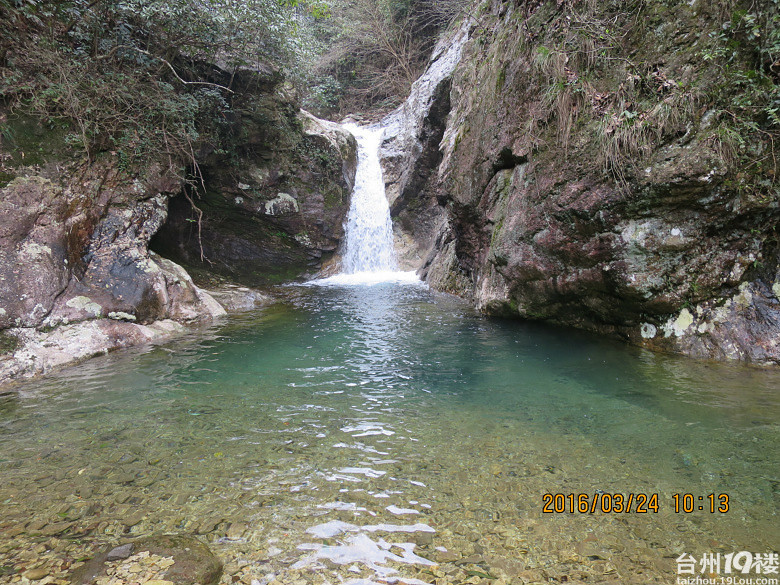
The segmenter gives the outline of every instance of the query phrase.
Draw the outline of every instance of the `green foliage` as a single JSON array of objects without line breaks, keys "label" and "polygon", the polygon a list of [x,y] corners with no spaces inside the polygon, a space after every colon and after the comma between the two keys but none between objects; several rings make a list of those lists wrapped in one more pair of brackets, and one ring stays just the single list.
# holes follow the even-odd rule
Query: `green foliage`
[{"label": "green foliage", "polygon": [[713,88],[717,124],[711,136],[713,143],[725,160],[741,170],[727,183],[740,192],[760,197],[772,189],[780,171],[777,160],[776,145],[780,139],[780,0],[768,0],[764,2],[736,7],[718,29],[709,33],[708,43],[701,52],[701,57],[718,70],[719,82]]},{"label": "green foliage", "polygon": [[340,100],[343,94],[344,88],[343,84],[336,79],[333,75],[327,74],[320,77],[317,84],[311,87],[304,101],[305,105],[311,109],[319,111],[335,111],[338,109]]},{"label": "green foliage", "polygon": [[[156,142],[147,124],[153,120],[164,125],[162,141],[173,138],[173,148],[188,147],[196,135],[203,135],[204,111],[193,112],[194,102],[212,114],[215,107],[189,84],[215,83],[206,63],[216,63],[228,71],[238,67],[281,70],[294,82],[309,108],[324,114],[369,109],[378,102],[387,109],[402,100],[423,68],[439,32],[465,7],[466,0],[105,0],[0,0],[0,20],[10,22],[15,34],[0,39],[0,97],[14,106],[32,98],[34,112],[73,121],[71,144],[90,153],[119,148],[125,154]],[[117,111],[103,115],[94,107],[105,92],[108,108],[116,105]],[[176,97],[150,82],[155,79],[174,85]],[[229,103],[231,97],[223,90],[222,95]],[[127,93],[139,93],[143,96],[128,97]]]},{"label": "green foliage", "polygon": [[[230,74],[216,71],[209,63],[218,63],[224,68],[292,69],[306,52],[307,42],[300,23],[326,14],[328,6],[321,0],[107,0],[101,3],[88,0],[26,0],[22,2],[0,0],[0,19],[16,24],[15,34],[0,38],[0,100],[9,109],[32,114],[45,122],[63,122],[71,128],[64,141],[92,158],[107,151],[117,157],[121,168],[127,169],[150,158],[168,160],[172,168],[181,168],[188,160],[193,166],[197,145],[207,142],[219,147],[229,138],[232,99]],[[8,142],[12,137],[3,135],[0,139]]]},{"label": "green foliage", "polygon": [[[70,3],[57,4],[56,17],[68,24],[67,34],[74,44],[74,50],[95,53],[118,50],[128,59],[146,65],[153,57],[132,51],[136,46],[151,51],[154,55],[169,58],[178,54],[211,62],[222,61],[231,66],[248,65],[270,61],[283,65],[293,59],[296,51],[298,19],[309,5],[299,0],[114,0],[98,3],[76,0]],[[321,12],[320,3],[312,3],[312,11]]]},{"label": "green foliage", "polygon": [[0,145],[5,144],[13,144],[15,141],[15,136],[16,132],[14,130],[9,124],[5,123],[0,123]]},{"label": "green foliage", "polygon": [[742,124],[754,130],[771,127],[780,130],[780,88],[777,83],[780,71],[780,1],[768,0],[764,11],[742,9],[733,10],[730,19],[722,23],[719,29],[709,33],[709,43],[700,53],[704,61],[711,62],[722,72],[723,80],[720,89],[727,99],[727,104]]}]

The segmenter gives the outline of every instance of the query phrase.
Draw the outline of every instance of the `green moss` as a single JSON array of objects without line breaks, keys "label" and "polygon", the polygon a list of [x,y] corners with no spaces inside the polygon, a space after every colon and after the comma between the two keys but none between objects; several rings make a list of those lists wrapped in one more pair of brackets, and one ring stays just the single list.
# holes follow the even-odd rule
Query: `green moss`
[{"label": "green moss", "polygon": [[4,171],[0,171],[0,188],[7,186],[15,177],[15,175]]},{"label": "green moss", "polygon": [[495,244],[498,239],[500,232],[503,226],[504,220],[505,218],[502,216],[496,224],[495,224],[491,233],[491,238],[490,247],[493,248]]},{"label": "green moss", "polygon": [[[13,167],[40,165],[69,158],[73,155],[73,151],[69,143],[68,138],[71,134],[70,126],[60,121],[48,124],[43,124],[38,117],[26,116],[11,116],[4,125],[3,132],[2,150],[6,151],[11,155],[7,164]],[[4,179],[0,175],[0,184]]]},{"label": "green moss", "polygon": [[506,70],[508,66],[504,65],[497,76],[496,83],[495,87],[497,92],[500,92],[504,87],[506,79]]},{"label": "green moss", "polygon": [[338,189],[333,189],[331,190],[327,190],[324,194],[324,205],[326,209],[332,209],[341,205],[344,203],[343,197],[343,193]]},{"label": "green moss", "polygon": [[0,355],[10,355],[18,348],[19,342],[16,337],[4,332],[0,332]]}]

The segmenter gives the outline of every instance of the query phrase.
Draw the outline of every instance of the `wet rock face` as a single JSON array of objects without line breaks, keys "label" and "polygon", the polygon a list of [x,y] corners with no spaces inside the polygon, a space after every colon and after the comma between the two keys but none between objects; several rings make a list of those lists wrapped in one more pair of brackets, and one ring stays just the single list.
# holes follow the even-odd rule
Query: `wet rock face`
[{"label": "wet rock face", "polygon": [[17,178],[0,191],[0,217],[4,218],[0,226],[0,330],[12,326],[36,326],[52,310],[55,298],[65,289],[70,277],[71,268],[68,263],[67,247],[68,225],[63,221],[68,205],[61,188],[43,177],[33,177],[28,179]]},{"label": "wet rock face", "polygon": [[[737,170],[718,147],[713,112],[704,107],[689,113],[685,123],[654,119],[652,107],[643,115],[655,138],[633,154],[633,159],[614,157],[614,148],[622,147],[610,123],[609,101],[636,79],[618,65],[589,65],[574,58],[555,64],[555,33],[565,28],[567,3],[541,2],[524,11],[507,1],[486,2],[478,28],[467,45],[451,81],[449,118],[440,145],[440,165],[423,186],[448,208],[422,272],[433,287],[472,298],[485,313],[545,320],[610,334],[656,350],[676,351],[703,358],[738,359],[759,363],[780,363],[777,337],[780,320],[778,252],[774,229],[780,216],[776,186],[757,194],[734,188]],[[666,38],[666,28],[647,27],[644,36],[626,37],[632,61],[664,57],[643,97],[666,106],[696,90],[706,94],[707,72],[695,72],[694,48],[682,37]],[[694,7],[680,7],[675,15],[681,29],[703,27]],[[637,101],[622,108],[642,111]],[[564,81],[556,85],[547,83],[557,75]],[[646,19],[664,18],[650,10]],[[662,81],[675,78],[672,90]],[[579,81],[587,73],[588,85]]]},{"label": "wet rock face", "polygon": [[206,156],[200,166],[206,190],[190,195],[203,214],[199,227],[191,202],[183,197],[172,199],[168,220],[153,241],[153,247],[161,253],[187,265],[215,272],[249,285],[287,281],[316,274],[333,257],[340,245],[357,163],[355,138],[337,125],[296,110],[292,103],[280,97],[263,99],[261,108],[255,98],[245,97],[246,103],[237,107],[235,160],[227,161],[215,154]]},{"label": "wet rock face", "polygon": [[[236,74],[235,117],[225,121],[233,151],[217,150],[205,143],[193,155],[198,161],[197,177],[206,192],[184,191],[183,169],[170,168],[177,161],[147,161],[139,168],[123,172],[113,153],[103,153],[92,161],[79,160],[76,153],[43,150],[52,133],[40,125],[28,150],[44,152],[32,166],[24,166],[0,142],[0,159],[12,166],[0,176],[0,330],[4,347],[0,355],[0,380],[44,373],[54,367],[122,347],[169,337],[183,323],[206,322],[225,314],[225,309],[206,292],[195,285],[187,271],[168,257],[241,281],[272,282],[314,274],[338,250],[356,166],[356,143],[348,131],[300,111],[282,87],[280,75],[244,71]],[[265,300],[240,291],[225,300],[232,308],[246,310]],[[204,212],[198,223],[195,204]]]},{"label": "wet rock face", "polygon": [[148,250],[149,239],[166,219],[168,197],[180,189],[180,181],[152,163],[135,180],[119,172],[110,158],[99,162],[64,165],[66,170],[26,167],[0,189],[0,329],[4,346],[0,354],[0,382],[45,373],[56,367],[123,347],[157,341],[181,332],[183,323],[208,322],[226,312],[210,295],[196,286],[184,268]]}]

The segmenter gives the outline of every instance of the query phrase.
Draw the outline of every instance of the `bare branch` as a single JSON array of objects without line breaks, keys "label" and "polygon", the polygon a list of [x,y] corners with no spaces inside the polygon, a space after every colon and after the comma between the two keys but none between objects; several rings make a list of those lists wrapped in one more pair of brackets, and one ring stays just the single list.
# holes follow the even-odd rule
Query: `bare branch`
[{"label": "bare branch", "polygon": [[130,49],[160,61],[166,65],[171,71],[178,81],[185,85],[199,85],[215,87],[233,94],[235,92],[229,88],[222,85],[208,82],[192,81],[187,81],[181,78],[171,63],[165,59],[140,48],[130,45],[115,45],[107,54],[96,57],[97,60],[101,60],[110,58],[120,49]]}]

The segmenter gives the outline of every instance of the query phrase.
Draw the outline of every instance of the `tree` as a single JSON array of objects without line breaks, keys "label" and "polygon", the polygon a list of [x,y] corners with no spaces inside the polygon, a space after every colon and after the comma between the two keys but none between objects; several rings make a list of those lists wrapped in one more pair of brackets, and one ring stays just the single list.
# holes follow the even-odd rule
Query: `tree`
[{"label": "tree", "polygon": [[400,103],[408,94],[411,85],[421,74],[439,34],[465,7],[467,0],[331,0],[331,20],[319,24],[319,36],[324,39],[320,58],[313,67],[314,91],[309,94],[309,102],[312,107],[331,113],[344,114],[356,111],[386,110]]}]

